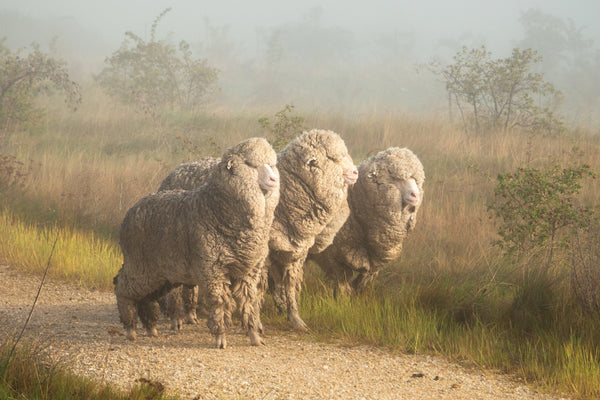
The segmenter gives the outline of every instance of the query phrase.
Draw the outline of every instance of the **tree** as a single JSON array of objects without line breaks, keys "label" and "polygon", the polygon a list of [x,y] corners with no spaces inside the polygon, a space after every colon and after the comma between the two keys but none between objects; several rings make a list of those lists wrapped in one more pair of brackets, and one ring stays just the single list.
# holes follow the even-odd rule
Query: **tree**
[{"label": "tree", "polygon": [[522,50],[515,48],[509,58],[492,59],[490,52],[483,45],[481,48],[469,49],[465,47],[453,57],[455,63],[444,66],[431,64],[433,72],[443,77],[447,91],[459,110],[465,130],[474,130],[478,132],[484,130],[506,130],[519,127],[535,130],[543,129],[550,131],[562,128],[561,120],[555,117],[551,108],[560,95],[553,85],[544,81],[542,74],[531,71],[531,67],[542,60],[533,49]]},{"label": "tree", "polygon": [[40,118],[42,111],[34,106],[34,98],[41,93],[49,93],[55,90],[63,92],[67,103],[75,109],[81,101],[80,86],[70,79],[66,66],[64,62],[53,58],[41,51],[39,45],[33,42],[31,51],[23,56],[25,48],[13,53],[4,45],[4,40],[0,40],[0,129],[5,130],[12,126],[33,123]]},{"label": "tree", "polygon": [[126,32],[126,38],[119,49],[106,59],[104,63],[108,64],[96,78],[110,95],[118,98],[123,102],[140,106],[145,112],[155,115],[161,110],[165,108],[193,111],[203,104],[217,81],[219,71],[208,66],[206,60],[193,59],[188,42],[181,41],[177,47],[163,40],[156,40],[156,29],[159,22],[170,9],[169,7],[159,15],[152,24],[150,41],[146,42],[140,37],[131,32]]},{"label": "tree", "polygon": [[545,13],[539,9],[535,9],[528,10],[522,14],[519,20],[524,30],[524,37],[520,40],[519,45],[524,47],[535,48],[544,58],[543,63],[547,70],[573,69],[578,65],[581,59],[586,58],[589,54],[593,52],[593,40],[584,38],[582,28],[578,28],[572,20],[568,19],[564,19]]},{"label": "tree", "polygon": [[538,9],[530,9],[523,13],[519,20],[524,29],[524,36],[519,42],[519,46],[535,48],[543,58],[542,66],[547,75],[552,77],[552,81],[565,93],[566,99],[577,114],[578,120],[586,111],[597,117],[597,113],[600,96],[600,52],[593,40],[585,37],[583,28],[577,26],[572,20],[558,17],[545,13]]}]

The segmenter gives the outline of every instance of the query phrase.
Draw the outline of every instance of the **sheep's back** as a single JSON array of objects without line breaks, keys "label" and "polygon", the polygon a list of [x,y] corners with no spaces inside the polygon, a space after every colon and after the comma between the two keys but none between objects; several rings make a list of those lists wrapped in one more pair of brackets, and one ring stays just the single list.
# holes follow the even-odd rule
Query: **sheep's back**
[{"label": "sheep's back", "polygon": [[193,190],[198,188],[205,183],[211,170],[220,160],[220,158],[212,157],[205,157],[201,159],[193,162],[181,164],[177,167],[164,179],[159,188],[158,191],[181,189],[186,190]]}]

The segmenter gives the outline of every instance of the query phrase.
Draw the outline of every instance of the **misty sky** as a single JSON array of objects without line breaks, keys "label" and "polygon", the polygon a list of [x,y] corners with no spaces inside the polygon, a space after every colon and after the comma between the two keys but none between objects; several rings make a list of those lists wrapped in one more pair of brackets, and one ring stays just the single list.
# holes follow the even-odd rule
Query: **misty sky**
[{"label": "misty sky", "polygon": [[[112,48],[119,45],[128,29],[142,36],[148,35],[152,21],[165,8],[172,7],[172,11],[166,16],[159,27],[159,34],[171,33],[175,38],[193,42],[202,35],[205,17],[214,26],[226,26],[237,41],[247,40],[255,35],[256,29],[274,27],[290,22],[302,21],[311,9],[320,7],[322,24],[328,26],[338,26],[349,30],[358,36],[387,31],[414,32],[424,45],[446,36],[458,37],[468,34],[484,37],[492,47],[496,45],[508,50],[520,34],[519,15],[530,8],[539,8],[550,14],[571,19],[582,29],[585,36],[600,42],[600,29],[597,20],[600,15],[600,0],[594,0],[419,0],[370,0],[366,1],[348,0],[304,0],[300,1],[248,0],[223,0],[213,1],[179,0],[0,0],[0,12],[15,11],[26,17],[37,19],[69,19],[94,32]],[[6,35],[0,26],[0,37]]]},{"label": "misty sky", "polygon": [[[158,25],[156,40],[169,39],[173,44],[185,39],[196,57],[203,58],[219,70],[220,96],[228,101],[254,102],[263,96],[275,104],[287,103],[336,104],[349,99],[357,104],[390,104],[419,109],[430,109],[430,104],[446,105],[443,85],[436,78],[423,74],[421,66],[434,60],[449,62],[462,46],[474,48],[485,44],[495,57],[508,57],[513,47],[518,47],[525,34],[520,18],[527,10],[536,9],[545,15],[572,22],[585,41],[593,40],[593,49],[600,49],[600,0],[320,0],[213,0],[0,0],[0,39],[6,38],[5,45],[13,50],[26,47],[35,42],[67,62],[73,78],[81,82],[105,68],[105,59],[118,50],[128,30],[149,41],[152,23],[165,9],[171,8]],[[593,109],[600,89],[592,70],[586,76],[576,73],[559,75],[555,72],[552,78],[557,87],[573,99],[575,94],[579,96],[578,104]],[[552,38],[547,38],[546,47],[553,48]],[[276,36],[281,32],[288,32],[288,36]],[[210,37],[211,30],[220,34]]]}]

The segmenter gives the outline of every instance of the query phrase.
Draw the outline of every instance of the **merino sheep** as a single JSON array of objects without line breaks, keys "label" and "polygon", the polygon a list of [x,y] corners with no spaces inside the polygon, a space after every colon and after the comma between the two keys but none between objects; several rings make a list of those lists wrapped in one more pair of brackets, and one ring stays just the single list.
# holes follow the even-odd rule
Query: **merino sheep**
[{"label": "merino sheep", "polygon": [[272,225],[274,211],[279,199],[279,177],[276,165],[276,154],[268,142],[260,138],[251,138],[227,150],[208,176],[205,184],[193,191],[165,191],[151,194],[143,198],[128,211],[121,225],[120,244],[124,259],[123,265],[114,280],[119,313],[130,340],[135,340],[136,310],[150,337],[158,335],[155,326],[159,316],[158,298],[179,284],[198,285],[205,298],[209,312],[207,324],[218,348],[227,347],[225,332],[232,323],[231,318],[236,302],[240,312],[243,326],[247,329],[251,344],[258,345],[263,343],[259,333],[259,313],[257,297],[257,287],[268,251],[269,231]]},{"label": "merino sheep", "polygon": [[358,172],[341,137],[332,131],[315,129],[304,133],[288,144],[278,155],[278,162],[281,178],[280,202],[276,209],[269,245],[269,255],[266,262],[270,281],[270,290],[277,306],[282,310],[287,310],[288,319],[296,330],[306,331],[307,327],[298,312],[298,300],[303,280],[303,266],[309,251],[319,237],[320,243],[329,241],[332,233],[328,226],[336,215],[345,204],[349,185],[353,185],[358,177]]},{"label": "merino sheep", "polygon": [[337,284],[336,289],[347,293],[363,290],[367,284],[373,280],[384,266],[399,257],[404,239],[415,227],[417,213],[422,202],[425,176],[422,163],[410,149],[393,147],[379,153],[360,164],[358,180],[348,195],[348,203],[350,214],[335,236],[331,245],[321,252],[311,252],[309,258],[317,262],[329,278]]},{"label": "merino sheep", "polygon": [[[297,303],[303,279],[303,266],[309,250],[313,252],[322,250],[331,243],[336,232],[343,224],[349,212],[346,200],[349,185],[356,183],[358,172],[341,137],[332,131],[314,129],[301,135],[287,145],[278,155],[278,167],[281,178],[280,201],[276,209],[269,245],[269,255],[266,265],[271,283],[270,288],[279,309],[288,313],[288,318],[296,330],[306,330],[306,325],[299,316]],[[210,162],[204,159],[194,163],[182,164],[166,178],[162,185],[171,189],[184,188],[186,183],[192,182],[196,185],[201,185],[208,174],[206,165]],[[181,295],[187,299],[193,299],[191,292],[194,288],[184,286],[181,290],[172,292],[168,301],[172,305],[167,312],[171,319],[172,329],[179,329],[182,323],[181,304],[185,307],[186,321],[193,323],[195,315],[195,304],[182,300]],[[263,279],[261,287],[265,288],[267,284]]]}]

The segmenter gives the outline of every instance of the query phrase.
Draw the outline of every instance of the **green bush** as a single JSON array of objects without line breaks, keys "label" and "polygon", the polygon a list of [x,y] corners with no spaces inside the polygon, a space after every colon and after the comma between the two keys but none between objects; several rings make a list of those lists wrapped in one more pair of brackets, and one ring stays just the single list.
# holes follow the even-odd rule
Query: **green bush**
[{"label": "green bush", "polygon": [[499,221],[498,232],[501,238],[496,243],[509,254],[515,254],[519,257],[529,256],[534,253],[543,255],[545,268],[549,268],[552,262],[554,248],[565,248],[569,246],[569,233],[574,229],[587,227],[592,220],[593,210],[578,203],[575,197],[582,187],[580,182],[583,178],[595,176],[589,165],[585,164],[577,167],[563,168],[556,166],[545,169],[519,168],[515,171],[498,175],[494,201],[489,207]]},{"label": "green bush", "polygon": [[40,93],[49,93],[56,89],[63,92],[69,105],[75,108],[81,101],[80,87],[77,83],[71,80],[64,62],[53,58],[41,51],[38,44],[32,43],[30,52],[24,56],[25,48],[13,53],[4,45],[4,40],[0,40],[0,130],[20,125],[33,124],[41,117],[42,111],[34,106],[34,100]]},{"label": "green bush", "polygon": [[206,100],[218,78],[218,71],[208,66],[206,60],[193,59],[188,42],[181,41],[177,47],[164,40],[157,40],[155,35],[157,26],[160,20],[171,8],[167,8],[153,22],[150,41],[146,41],[132,32],[126,32],[126,38],[119,49],[105,60],[106,66],[96,78],[99,83],[110,95],[119,99],[125,103],[135,105],[154,118],[164,109],[193,111],[199,108]]}]

